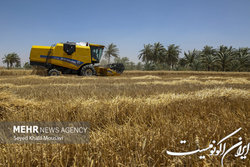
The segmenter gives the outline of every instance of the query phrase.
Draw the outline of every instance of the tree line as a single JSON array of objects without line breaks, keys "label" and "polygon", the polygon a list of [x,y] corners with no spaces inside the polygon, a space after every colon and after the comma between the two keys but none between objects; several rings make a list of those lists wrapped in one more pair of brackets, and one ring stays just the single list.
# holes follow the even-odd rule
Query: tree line
[{"label": "tree line", "polygon": [[222,45],[217,48],[213,48],[212,46],[206,46],[201,50],[197,50],[195,49],[191,51],[184,52],[184,57],[179,57],[181,51],[180,47],[173,44],[169,45],[166,49],[160,42],[157,43],[144,45],[144,48],[140,52],[138,57],[141,61],[145,63],[143,68],[146,70],[163,70],[161,69],[170,70],[184,70],[207,71],[250,71],[250,48],[246,47],[237,49],[230,46],[230,47]]}]

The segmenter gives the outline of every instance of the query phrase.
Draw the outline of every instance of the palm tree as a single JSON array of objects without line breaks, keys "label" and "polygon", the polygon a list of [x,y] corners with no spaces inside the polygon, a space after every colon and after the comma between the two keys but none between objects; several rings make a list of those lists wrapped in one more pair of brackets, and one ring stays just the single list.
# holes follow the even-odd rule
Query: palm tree
[{"label": "palm tree", "polygon": [[206,47],[205,45],[202,51],[202,56],[205,55],[215,55],[216,51],[217,50],[212,48],[214,47],[210,46],[206,45]]},{"label": "palm tree", "polygon": [[222,71],[223,71],[227,70],[232,63],[233,59],[234,61],[233,55],[234,57],[234,54],[232,46],[228,48],[229,47],[221,45],[218,50],[216,56],[215,62],[219,65]]},{"label": "palm tree", "polygon": [[215,66],[216,62],[216,57],[213,56],[215,55],[210,54],[209,55],[203,56],[201,58],[201,64],[202,64],[206,67],[207,71],[210,71]]},{"label": "palm tree", "polygon": [[180,58],[178,62],[178,66],[183,67],[185,67],[186,63],[187,63],[185,58]]},{"label": "palm tree", "polygon": [[23,68],[28,69],[32,68],[31,67],[30,63],[28,62],[26,62],[23,67]]},{"label": "palm tree", "polygon": [[215,48],[214,50],[212,46],[208,46],[206,45],[203,49],[201,53],[201,64],[203,64],[209,72],[212,69],[215,64],[216,61],[215,56],[216,52]]},{"label": "palm tree", "polygon": [[2,57],[2,61],[5,65],[6,62],[7,65],[8,70],[9,69],[11,60],[10,57],[11,56],[6,55],[5,54],[3,59]]},{"label": "palm tree", "polygon": [[250,49],[248,48],[239,48],[235,53],[236,57],[235,58],[237,62],[237,66],[236,66],[238,71],[240,71],[244,70],[245,67],[247,69],[250,65],[250,52],[249,54]]},{"label": "palm tree", "polygon": [[167,52],[166,56],[167,54],[167,62],[170,67],[171,67],[172,70],[174,66],[178,61],[179,54],[181,53],[181,48],[180,50],[179,46],[174,46],[176,45],[172,44],[168,46]]},{"label": "palm tree", "polygon": [[147,64],[151,61],[153,60],[153,54],[152,50],[153,46],[150,44],[146,44],[148,45],[144,45],[144,47],[140,52],[140,53],[138,57],[140,60],[141,58],[143,63],[144,62]]},{"label": "palm tree", "polygon": [[13,52],[14,53],[9,53],[9,54],[4,56],[4,59],[3,57],[2,62],[7,64],[7,68],[12,68],[15,63],[17,65],[15,66],[20,66],[20,57],[17,55],[19,54],[17,54]]},{"label": "palm tree", "polygon": [[154,43],[152,51],[153,53],[152,61],[156,63],[161,63],[165,61],[166,59],[166,50],[163,45],[159,42],[155,43]]},{"label": "palm tree", "polygon": [[116,57],[120,56],[117,54],[119,54],[119,50],[115,44],[112,43],[108,45],[106,49],[104,57],[105,56],[108,60],[108,65],[110,62],[110,60],[111,56]]},{"label": "palm tree", "polygon": [[184,57],[186,64],[186,66],[192,68],[190,69],[194,69],[194,64],[195,60],[197,57],[197,52],[195,49],[192,51],[188,51],[188,53],[184,52]]},{"label": "palm tree", "polygon": [[[200,59],[199,58],[195,58],[193,63],[192,64],[192,69],[196,71],[199,71],[201,66],[200,65]],[[198,56],[199,56],[199,55],[198,54]]]},{"label": "palm tree", "polygon": [[13,67],[15,63],[17,67],[18,66],[20,65],[20,57],[17,55],[19,54],[17,54],[13,52],[13,53],[8,54],[10,57],[10,61],[11,59],[10,63],[10,67]]},{"label": "palm tree", "polygon": [[18,68],[22,67],[21,66],[21,62],[20,59],[17,59],[15,63],[15,67]]}]

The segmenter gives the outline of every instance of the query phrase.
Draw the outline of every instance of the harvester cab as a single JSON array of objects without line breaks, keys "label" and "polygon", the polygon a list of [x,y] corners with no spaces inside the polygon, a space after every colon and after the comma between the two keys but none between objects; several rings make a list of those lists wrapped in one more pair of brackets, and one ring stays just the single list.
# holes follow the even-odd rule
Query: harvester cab
[{"label": "harvester cab", "polygon": [[60,75],[61,73],[66,74],[76,74],[84,76],[100,75],[101,76],[109,76],[120,75],[125,69],[123,64],[116,63],[114,64],[109,64],[105,66],[97,66],[101,59],[104,50],[104,46],[102,45],[83,43],[65,42],[67,43],[60,43],[50,46],[32,46],[30,54],[30,64],[36,68],[33,68],[37,71],[45,71],[42,73],[49,75],[49,76]]},{"label": "harvester cab", "polygon": [[93,46],[91,43],[90,47],[92,59],[93,63],[99,63],[101,59],[104,47]]}]

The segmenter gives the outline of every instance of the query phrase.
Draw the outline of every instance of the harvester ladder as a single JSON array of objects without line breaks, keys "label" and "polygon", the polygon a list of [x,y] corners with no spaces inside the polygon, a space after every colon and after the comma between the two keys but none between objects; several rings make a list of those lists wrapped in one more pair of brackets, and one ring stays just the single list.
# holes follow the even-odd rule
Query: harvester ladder
[{"label": "harvester ladder", "polygon": [[52,53],[53,47],[55,45],[51,45],[50,50],[49,48],[48,54],[46,58],[46,65],[48,65],[48,60]]}]

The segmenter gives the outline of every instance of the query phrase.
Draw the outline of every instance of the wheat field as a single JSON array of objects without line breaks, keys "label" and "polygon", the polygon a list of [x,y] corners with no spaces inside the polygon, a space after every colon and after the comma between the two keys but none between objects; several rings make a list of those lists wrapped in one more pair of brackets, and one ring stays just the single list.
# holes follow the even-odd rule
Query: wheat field
[{"label": "wheat field", "polygon": [[[214,140],[218,141],[235,130],[241,127],[242,129],[239,133],[228,140],[229,145],[235,144],[240,135],[244,143],[249,143],[250,119],[250,73],[222,72],[172,72],[156,71],[152,72],[140,71],[131,71],[117,77],[89,77],[71,76],[49,77],[32,75],[30,70],[0,70],[0,121],[25,121],[29,122],[42,121],[86,121],[91,124],[90,141],[84,144],[0,144],[0,166],[20,166],[24,167],[49,166],[53,167],[100,166],[207,166],[220,166],[221,157],[210,156],[208,152],[205,159],[199,159],[198,154],[186,156],[173,156],[166,154],[167,150],[179,152],[205,148]],[[224,166],[250,166],[249,156],[244,160],[235,157],[233,151],[224,158]],[[184,145],[179,142],[184,139],[188,142]]]}]

